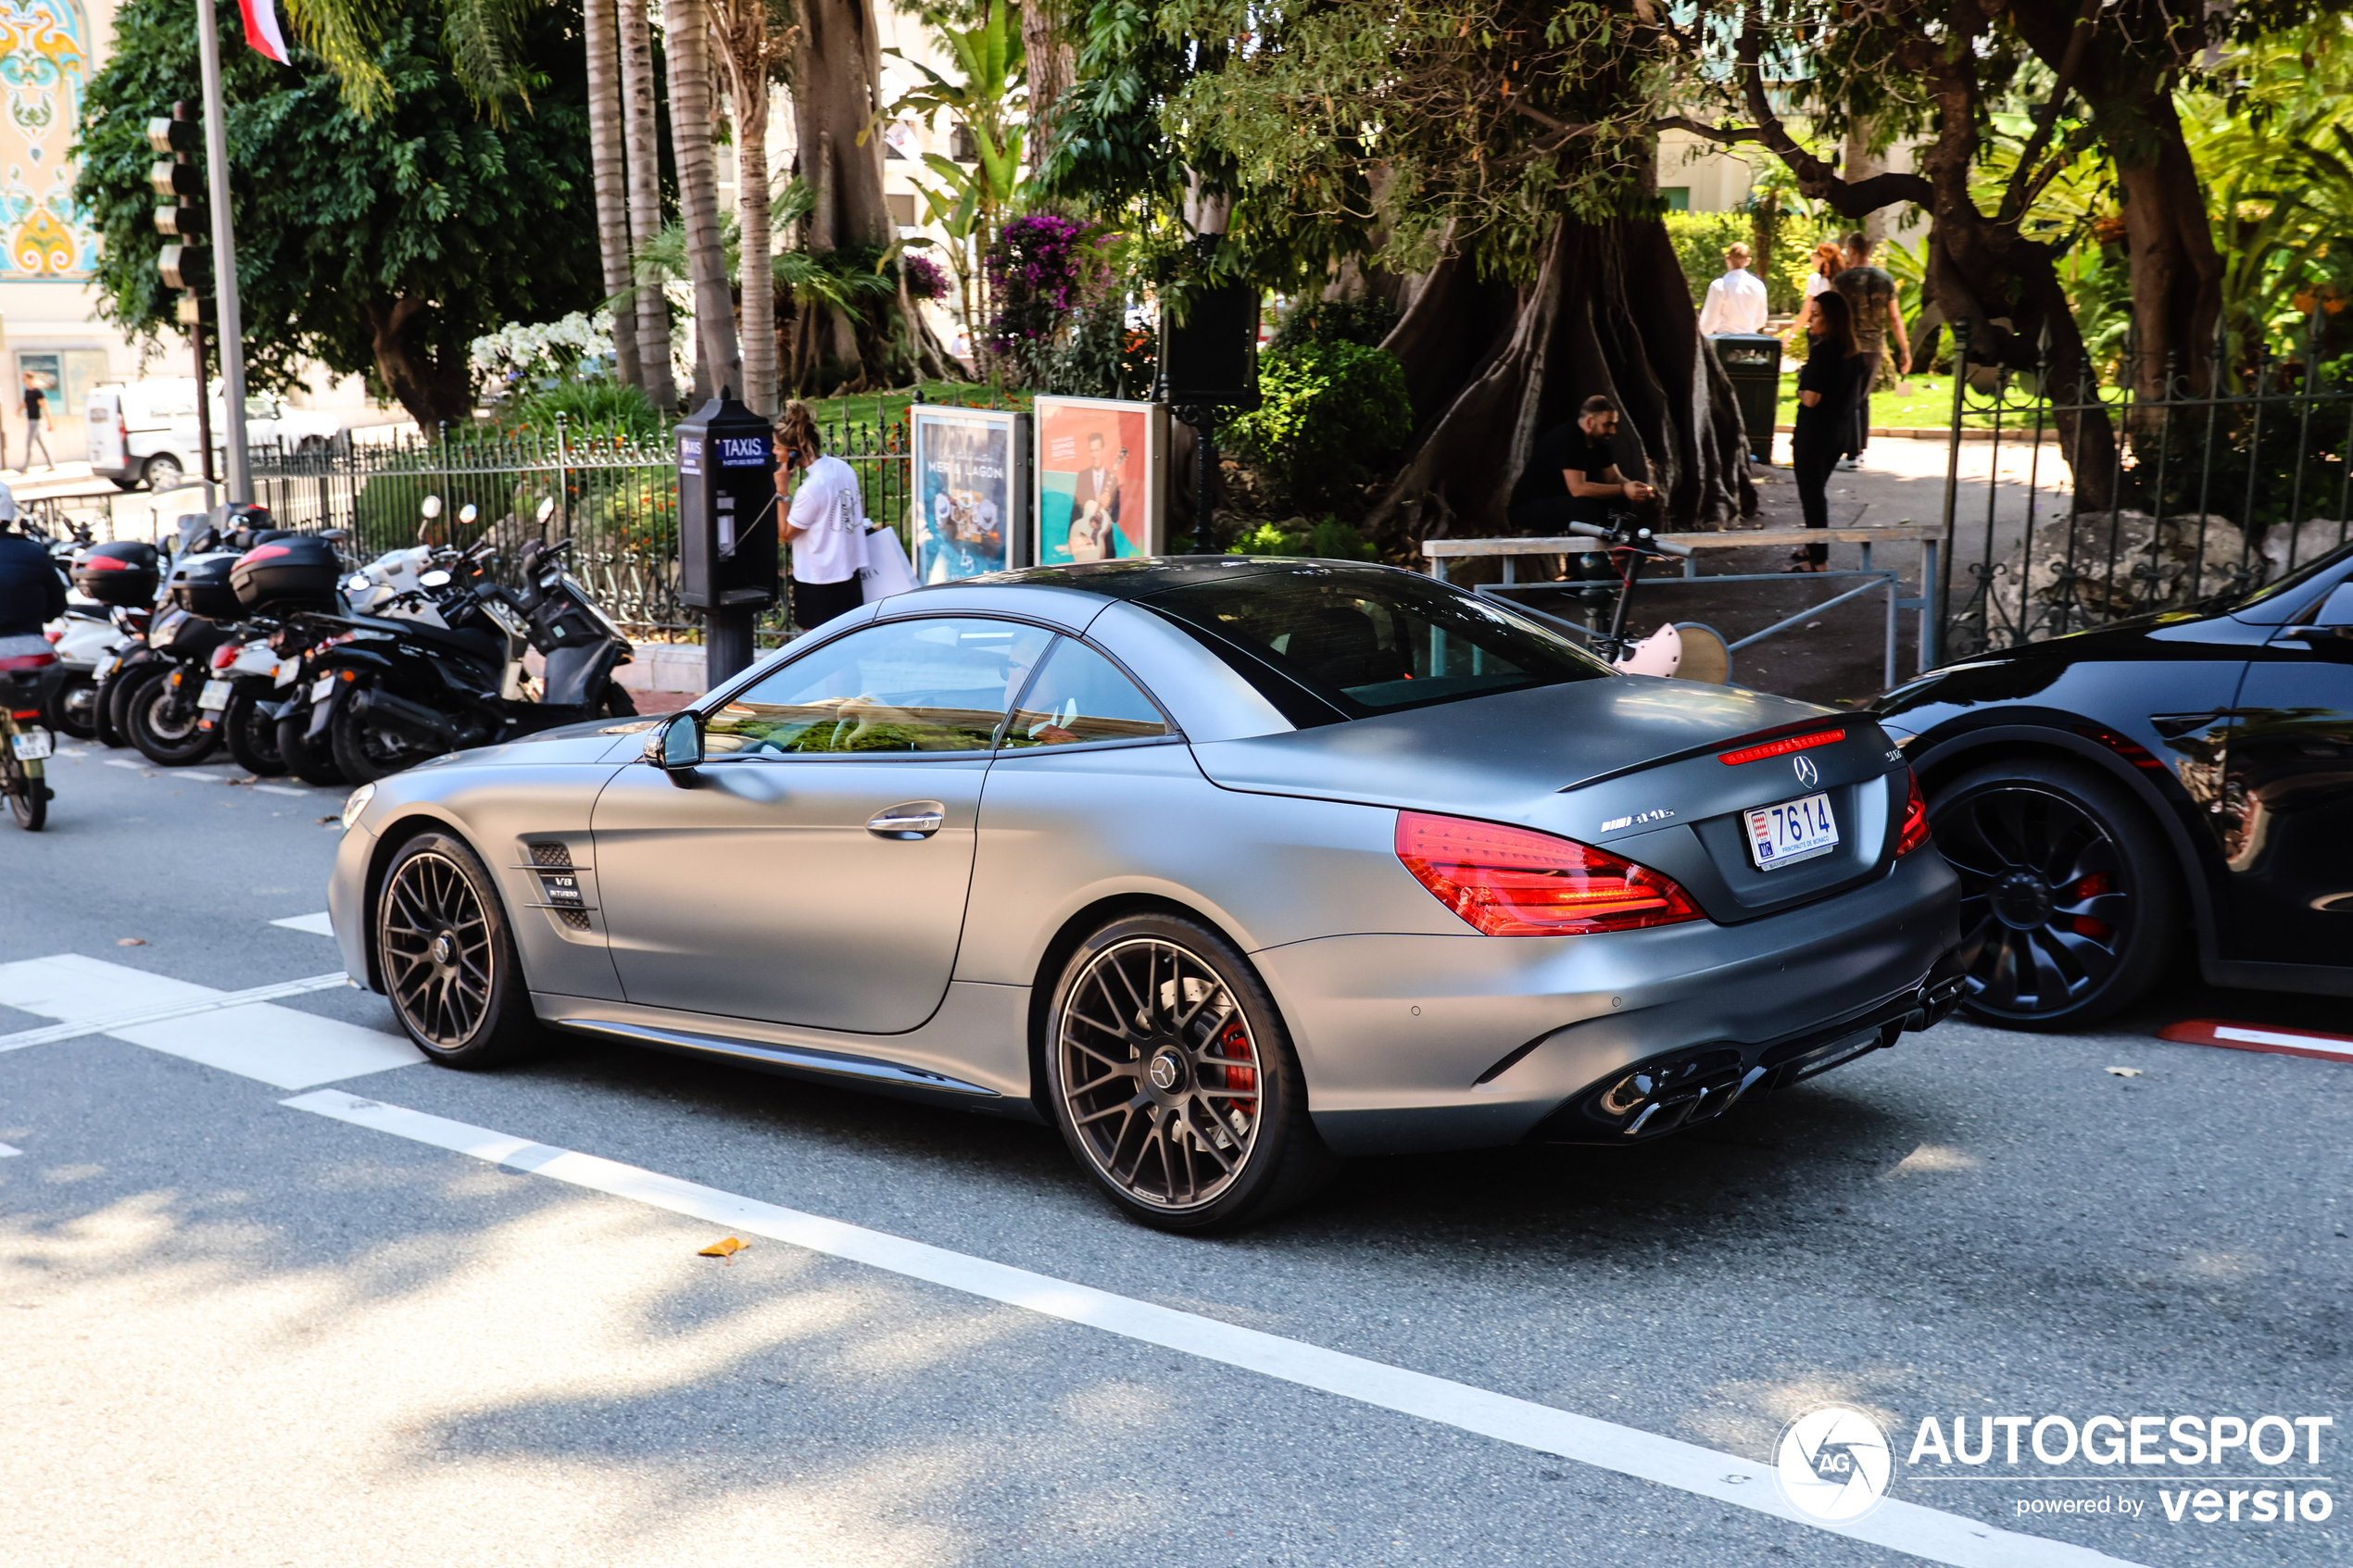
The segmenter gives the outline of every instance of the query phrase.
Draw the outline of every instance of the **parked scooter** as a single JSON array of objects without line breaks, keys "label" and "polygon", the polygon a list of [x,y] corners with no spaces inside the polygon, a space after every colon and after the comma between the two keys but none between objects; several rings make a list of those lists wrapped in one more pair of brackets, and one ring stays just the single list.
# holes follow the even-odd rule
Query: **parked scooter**
[{"label": "parked scooter", "polygon": [[[347,782],[365,784],[447,751],[495,743],[568,722],[634,714],[634,703],[610,674],[634,653],[630,644],[562,564],[562,546],[527,548],[528,585],[522,598],[484,578],[494,542],[485,537],[465,552],[435,551],[434,563],[397,602],[410,609],[431,606],[440,625],[417,616],[350,616],[320,636],[307,657],[301,702],[310,709],[296,744],[315,751],[323,741]],[[524,655],[535,648],[549,660],[545,686],[529,675]],[[438,516],[438,498],[427,498],[427,523]],[[537,512],[543,529],[554,508],[549,500]],[[459,513],[461,525],[476,521],[471,505]]]}]

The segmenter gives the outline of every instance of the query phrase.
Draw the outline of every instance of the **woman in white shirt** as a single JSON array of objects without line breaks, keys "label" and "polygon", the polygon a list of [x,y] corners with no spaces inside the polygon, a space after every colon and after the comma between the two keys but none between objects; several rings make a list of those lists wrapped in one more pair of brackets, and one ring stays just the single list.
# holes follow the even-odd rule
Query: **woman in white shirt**
[{"label": "woman in white shirt", "polygon": [[797,400],[786,405],[775,430],[782,460],[775,474],[779,493],[785,493],[788,476],[798,474],[781,536],[790,545],[789,601],[793,623],[804,633],[860,606],[863,596],[857,574],[863,564],[864,508],[856,471],[840,458],[823,455],[817,426],[808,407]]}]

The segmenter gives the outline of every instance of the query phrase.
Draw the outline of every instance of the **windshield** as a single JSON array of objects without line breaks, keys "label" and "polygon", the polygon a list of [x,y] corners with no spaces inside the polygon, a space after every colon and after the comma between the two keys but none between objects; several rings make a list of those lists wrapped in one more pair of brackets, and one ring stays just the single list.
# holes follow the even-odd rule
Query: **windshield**
[{"label": "windshield", "polygon": [[1293,722],[1303,726],[1464,700],[1491,694],[1604,677],[1615,671],[1574,644],[1504,607],[1411,572],[1302,564],[1297,568],[1190,584],[1140,597],[1137,602],[1176,621],[1245,677]]}]

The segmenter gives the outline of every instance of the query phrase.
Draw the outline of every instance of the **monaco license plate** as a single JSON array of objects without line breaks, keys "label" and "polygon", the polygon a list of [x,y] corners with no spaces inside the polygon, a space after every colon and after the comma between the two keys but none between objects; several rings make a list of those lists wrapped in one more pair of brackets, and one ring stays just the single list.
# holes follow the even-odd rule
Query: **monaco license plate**
[{"label": "monaco license plate", "polygon": [[15,756],[19,761],[31,761],[49,759],[53,754],[53,737],[47,729],[32,729],[16,734],[10,737]]},{"label": "monaco license plate", "polygon": [[1747,843],[1754,864],[1761,871],[1769,871],[1830,853],[1839,844],[1839,831],[1827,793],[1818,793],[1794,800],[1750,809],[1744,813]]},{"label": "monaco license plate", "polygon": [[333,691],[335,684],[335,676],[332,672],[319,678],[312,685],[310,696],[313,703],[323,702]]},{"label": "monaco license plate", "polygon": [[232,683],[226,680],[213,679],[207,682],[198,697],[198,708],[203,710],[215,711],[224,709],[231,697],[233,688]]}]

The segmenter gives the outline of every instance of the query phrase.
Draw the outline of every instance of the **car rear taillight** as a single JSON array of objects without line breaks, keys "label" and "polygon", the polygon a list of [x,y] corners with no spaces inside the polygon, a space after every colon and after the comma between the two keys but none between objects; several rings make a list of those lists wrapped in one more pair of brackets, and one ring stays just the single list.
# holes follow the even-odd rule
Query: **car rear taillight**
[{"label": "car rear taillight", "polygon": [[209,657],[210,667],[216,671],[225,670],[233,663],[241,650],[240,645],[225,644],[214,649]]},{"label": "car rear taillight", "polygon": [[1592,847],[1533,830],[1416,811],[1400,811],[1394,849],[1405,867],[1443,904],[1481,933],[1492,935],[1544,935],[1594,934],[1670,924],[1705,918],[1689,895],[1668,877]]},{"label": "car rear taillight", "polygon": [[1931,836],[1926,804],[1916,776],[1907,769],[1908,796],[1905,808],[1896,850],[1898,858],[1928,844]]},{"label": "car rear taillight", "polygon": [[1847,734],[1843,727],[1801,735],[1789,736],[1720,754],[1718,760],[1729,766],[1791,754],[1799,751],[1843,741]]}]

